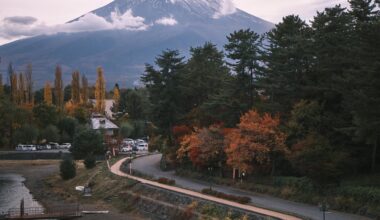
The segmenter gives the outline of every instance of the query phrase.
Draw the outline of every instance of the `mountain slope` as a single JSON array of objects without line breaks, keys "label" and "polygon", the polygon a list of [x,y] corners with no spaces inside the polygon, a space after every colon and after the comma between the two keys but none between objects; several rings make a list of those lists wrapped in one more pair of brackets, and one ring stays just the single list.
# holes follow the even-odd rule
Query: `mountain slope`
[{"label": "mountain slope", "polygon": [[108,87],[116,82],[130,86],[138,79],[144,68],[144,63],[152,63],[155,56],[165,49],[178,49],[186,55],[190,46],[198,46],[207,41],[213,42],[221,48],[226,41],[226,35],[238,29],[249,28],[259,33],[265,32],[272,28],[272,24],[238,9],[227,8],[223,0],[115,0],[109,4],[81,17],[68,22],[67,25],[77,24],[90,14],[104,20],[108,27],[104,30],[70,33],[61,33],[39,36],[10,43],[0,47],[0,55],[3,60],[1,69],[5,69],[8,61],[15,63],[18,70],[22,71],[26,63],[32,62],[34,67],[34,76],[37,85],[42,85],[43,81],[47,79],[53,80],[55,64],[62,64],[64,72],[64,80],[68,83],[72,71],[76,69],[85,74],[93,83],[95,76],[95,70],[97,66],[104,66]]}]

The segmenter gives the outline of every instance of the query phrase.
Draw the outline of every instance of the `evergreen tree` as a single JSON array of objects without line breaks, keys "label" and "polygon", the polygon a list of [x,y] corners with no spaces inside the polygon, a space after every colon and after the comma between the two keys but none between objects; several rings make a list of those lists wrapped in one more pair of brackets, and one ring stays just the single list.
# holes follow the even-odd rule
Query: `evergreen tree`
[{"label": "evergreen tree", "polygon": [[267,106],[267,110],[274,112],[281,112],[286,115],[289,114],[291,107],[299,100],[308,96],[305,86],[309,80],[307,75],[310,70],[312,58],[308,49],[308,45],[310,44],[310,34],[311,32],[309,26],[297,16],[291,15],[283,18],[283,21],[276,25],[276,27],[267,34],[267,39],[268,43],[264,59],[266,67],[263,76],[260,80],[260,86],[264,93],[270,100],[270,105]]},{"label": "evergreen tree", "polygon": [[60,65],[58,65],[56,66],[55,75],[55,82],[54,86],[55,104],[56,105],[58,109],[63,110],[64,103],[63,96],[63,89],[62,74],[62,70]]},{"label": "evergreen tree", "polygon": [[183,87],[184,99],[187,100],[185,107],[187,113],[185,117],[192,122],[192,125],[199,126],[208,126],[215,123],[214,112],[210,112],[205,110],[208,102],[214,97],[222,93],[231,77],[229,73],[229,70],[225,64],[224,60],[224,54],[216,48],[216,46],[210,43],[205,43],[202,47],[190,48],[191,57],[185,67],[183,79]]},{"label": "evergreen tree", "polygon": [[[353,14],[356,19],[357,22],[368,22],[374,20],[379,11],[378,10],[374,10],[376,9],[376,5],[374,1],[372,0],[349,0],[350,5],[351,9],[351,13]],[[378,2],[377,2],[378,4],[380,3]]]},{"label": "evergreen tree", "polygon": [[[255,79],[260,67],[259,63],[260,61],[260,52],[261,40],[259,35],[253,31],[249,29],[243,30],[236,31],[228,36],[227,35],[228,43],[224,46],[227,52],[227,57],[233,60],[236,62],[231,65],[236,73],[236,85],[233,87],[236,88],[235,96],[237,96],[239,101],[244,112],[253,107],[254,101],[254,83]],[[247,99],[249,101],[247,104]]]},{"label": "evergreen tree", "polygon": [[103,71],[104,70],[100,67],[98,67],[97,70],[97,78],[95,88],[95,97],[96,101],[95,110],[99,113],[104,113],[105,109],[105,89],[106,91],[105,85],[105,81]]},{"label": "evergreen tree", "polygon": [[176,122],[181,115],[181,106],[184,106],[181,102],[186,100],[181,99],[180,82],[180,75],[184,65],[183,60],[184,58],[180,56],[179,52],[175,50],[166,50],[156,58],[155,62],[159,69],[157,70],[151,65],[147,64],[145,68],[145,73],[141,79],[146,86],[149,93],[149,98],[152,105],[151,111],[152,119],[155,125],[160,127],[162,129],[162,133],[167,136],[172,140],[172,136],[171,131]]}]

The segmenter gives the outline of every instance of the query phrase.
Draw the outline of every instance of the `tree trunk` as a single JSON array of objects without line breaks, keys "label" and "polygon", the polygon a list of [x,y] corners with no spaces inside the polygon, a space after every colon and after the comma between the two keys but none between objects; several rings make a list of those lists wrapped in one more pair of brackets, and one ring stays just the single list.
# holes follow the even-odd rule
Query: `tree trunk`
[{"label": "tree trunk", "polygon": [[376,164],[377,150],[378,138],[376,138],[374,144],[373,143],[372,153],[372,157],[371,170],[373,174],[376,170]]},{"label": "tree trunk", "polygon": [[254,103],[253,98],[253,71],[251,67],[250,72],[250,108],[253,108],[253,101]]},{"label": "tree trunk", "polygon": [[272,178],[274,176],[275,172],[275,167],[276,163],[275,165],[275,160],[271,160],[274,161],[272,163],[271,176]]}]

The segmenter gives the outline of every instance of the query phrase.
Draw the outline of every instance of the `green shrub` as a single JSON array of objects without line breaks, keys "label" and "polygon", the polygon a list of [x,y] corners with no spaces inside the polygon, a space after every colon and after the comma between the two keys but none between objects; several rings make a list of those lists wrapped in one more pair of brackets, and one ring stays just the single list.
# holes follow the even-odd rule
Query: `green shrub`
[{"label": "green shrub", "polygon": [[96,160],[94,156],[93,155],[89,155],[85,158],[84,162],[84,166],[85,164],[86,169],[91,169],[95,167],[96,165]]},{"label": "green shrub", "polygon": [[161,177],[157,179],[157,183],[158,182],[162,184],[171,185],[175,185],[175,180],[170,179],[163,177]]},{"label": "green shrub", "polygon": [[63,180],[66,180],[74,178],[76,175],[76,165],[74,161],[70,158],[65,158],[60,164],[60,175]]},{"label": "green shrub", "polygon": [[364,203],[373,203],[380,204],[380,189],[378,188],[371,187],[355,186],[347,186],[339,189],[338,194],[347,197],[352,197]]},{"label": "green shrub", "polygon": [[207,188],[206,188],[202,190],[202,193],[214,196],[220,198],[236,202],[240,203],[245,204],[249,203],[251,199],[249,198],[251,197],[246,197],[238,196],[227,194],[220,192]]},{"label": "green shrub", "polygon": [[273,182],[274,186],[279,187],[290,187],[298,189],[306,192],[313,191],[314,189],[312,181],[309,178],[305,177],[274,177]]}]

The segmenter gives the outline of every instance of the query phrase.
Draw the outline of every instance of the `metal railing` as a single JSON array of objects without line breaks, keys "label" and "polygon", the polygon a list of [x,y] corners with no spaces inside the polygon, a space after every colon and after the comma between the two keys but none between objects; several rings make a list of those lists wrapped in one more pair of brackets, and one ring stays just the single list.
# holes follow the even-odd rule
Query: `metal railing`
[{"label": "metal railing", "polygon": [[41,207],[31,207],[22,209],[18,208],[15,208],[9,209],[7,218],[34,217],[32,216],[41,217],[58,217],[77,216],[81,216],[81,212],[78,204],[73,205],[57,206],[56,206],[45,209]]}]

